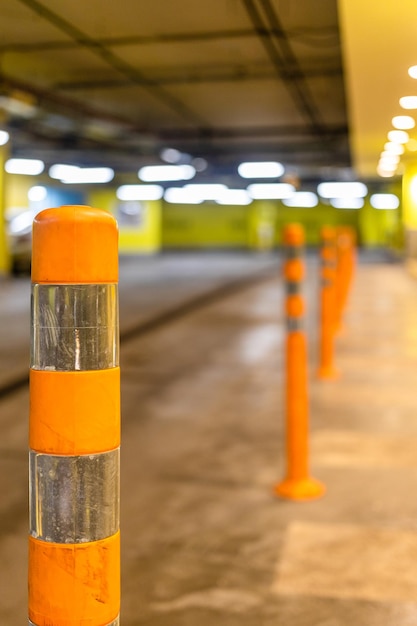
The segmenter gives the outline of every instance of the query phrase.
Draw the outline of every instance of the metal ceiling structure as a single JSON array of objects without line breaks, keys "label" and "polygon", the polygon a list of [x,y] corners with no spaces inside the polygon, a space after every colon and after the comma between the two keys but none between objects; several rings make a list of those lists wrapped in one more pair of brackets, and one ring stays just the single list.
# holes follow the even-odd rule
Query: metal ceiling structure
[{"label": "metal ceiling structure", "polygon": [[352,175],[337,0],[214,0],[204,3],[193,0],[132,0],[75,2],[71,0],[8,0],[0,5],[0,107],[13,137],[12,156],[41,158],[49,165],[56,162],[113,166],[118,174],[136,173],[141,165],[161,162],[161,149],[172,148],[182,153],[182,160],[200,164],[200,178],[233,179],[238,163],[245,160],[279,160],[290,176],[311,182],[328,178],[345,179]]},{"label": "metal ceiling structure", "polygon": [[12,156],[42,158],[47,166],[57,162],[81,165],[107,165],[115,168],[117,176],[135,176],[141,165],[161,163],[161,151],[168,148],[181,152],[181,161],[196,164],[200,180],[235,183],[237,164],[246,160],[279,160],[285,165],[287,178],[313,183],[327,179],[376,178],[375,165],[392,116],[398,112],[398,98],[410,89],[404,78],[407,64],[416,63],[414,53],[416,8],[413,0],[403,0],[401,14],[394,0],[383,2],[355,0],[212,0],[207,4],[194,0],[118,0],[90,0],[85,4],[68,0],[9,0],[0,4],[0,116],[12,135]]}]

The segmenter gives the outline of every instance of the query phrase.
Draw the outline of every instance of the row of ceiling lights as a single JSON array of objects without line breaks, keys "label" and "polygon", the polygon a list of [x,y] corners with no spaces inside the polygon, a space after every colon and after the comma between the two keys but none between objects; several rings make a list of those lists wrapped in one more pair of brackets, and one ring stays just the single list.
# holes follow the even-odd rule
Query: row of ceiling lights
[{"label": "row of ceiling lights", "polygon": [[[117,197],[122,201],[136,201],[157,200],[163,197],[168,203],[185,204],[199,204],[205,201],[211,201],[227,205],[248,205],[254,200],[281,200],[285,205],[293,207],[316,207],[319,202],[319,196],[330,203],[333,207],[341,209],[360,209],[364,204],[364,199],[368,192],[366,185],[360,182],[325,182],[318,184],[317,193],[309,191],[297,191],[293,185],[284,182],[258,183],[251,183],[244,189],[231,189],[223,184],[186,184],[181,187],[170,187],[166,189],[160,185],[151,183],[191,180],[197,173],[191,165],[158,165],[141,167],[137,176],[146,184],[123,185],[117,189]],[[114,176],[114,170],[106,167],[86,168],[63,164],[55,164],[49,168],[49,176],[65,184],[89,184],[110,182]],[[241,177],[247,179],[266,179],[279,178],[284,172],[284,167],[279,162],[247,162],[239,165],[238,172]],[[5,170],[10,174],[39,175],[44,171],[44,164],[41,160],[27,159],[9,159],[5,165]],[[377,208],[394,209],[399,206],[399,198],[392,194],[374,194],[371,198],[371,205]]]},{"label": "row of ceiling lights", "polygon": [[[282,200],[287,206],[300,207],[314,207],[319,203],[318,194],[336,208],[345,209],[358,209],[364,205],[364,198],[367,194],[367,187],[361,182],[327,182],[319,184],[317,189],[318,195],[309,191],[297,191],[293,185],[283,182],[253,183],[248,185],[246,189],[231,189],[222,184],[187,184],[182,187],[173,187],[166,189],[159,185],[152,184],[124,185],[118,188],[117,197],[123,201],[157,200],[163,197],[168,203],[197,204],[211,200],[220,204],[237,205],[248,205],[255,199],[267,199]],[[51,166],[48,173],[50,177],[65,184],[104,184],[114,179],[114,169],[107,167],[82,167],[65,164],[56,164]],[[189,163],[143,166],[138,172],[138,178],[144,183],[189,181],[197,174],[197,169]],[[245,162],[240,164],[237,169],[239,175],[245,179],[279,179],[284,173],[284,166],[278,162]],[[11,174],[29,175],[38,176],[44,171],[45,166],[42,160],[10,158],[5,164],[5,171]],[[371,198],[371,204],[376,208],[393,209],[399,207],[399,200],[394,194],[374,194]],[[392,141],[405,140],[407,135],[404,130],[395,130],[389,134]],[[0,130],[0,145],[4,145],[9,139],[8,132]]]},{"label": "row of ceiling lights", "polygon": [[[377,168],[377,173],[382,177],[392,177],[397,172],[401,156],[405,153],[405,145],[409,151],[417,151],[417,141],[409,137],[408,131],[415,127],[415,119],[409,115],[397,115],[392,118],[392,124],[393,128],[389,131],[387,136],[388,140],[385,144],[380,156]],[[399,99],[399,104],[402,109],[407,110],[413,110],[417,109],[417,96],[404,96]],[[417,66],[411,66],[408,70],[408,74],[412,79],[417,79]]]}]

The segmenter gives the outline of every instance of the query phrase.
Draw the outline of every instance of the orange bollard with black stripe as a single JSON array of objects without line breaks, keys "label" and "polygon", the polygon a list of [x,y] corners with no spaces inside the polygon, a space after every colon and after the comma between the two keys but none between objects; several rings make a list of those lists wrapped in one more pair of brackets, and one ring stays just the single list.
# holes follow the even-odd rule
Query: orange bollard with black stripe
[{"label": "orange bollard with black stripe", "polygon": [[286,312],[287,330],[285,352],[286,382],[285,401],[286,423],[286,446],[287,466],[285,479],[275,486],[275,494],[282,497],[295,500],[309,500],[321,497],[325,491],[324,485],[309,475],[308,425],[309,417],[308,405],[307,346],[306,337],[303,329],[304,307],[304,300],[301,292],[305,271],[303,258],[304,234],[303,228],[297,224],[290,224],[284,230],[284,243],[286,247],[286,260],[284,266],[284,277],[286,285]]},{"label": "orange bollard with black stripe", "polygon": [[33,228],[31,366],[30,373],[29,478],[29,625],[37,626],[119,626],[120,605],[119,470],[120,420],[119,328],[118,319],[118,234],[116,220],[106,211],[82,206],[66,206],[42,211],[35,217]]},{"label": "orange bollard with black stripe", "polygon": [[339,373],[334,364],[334,342],[337,324],[337,284],[336,286],[337,275],[336,229],[330,226],[324,226],[321,230],[321,249],[320,253],[321,261],[320,317],[319,328],[319,365],[317,375],[319,379],[334,379],[338,377]]}]

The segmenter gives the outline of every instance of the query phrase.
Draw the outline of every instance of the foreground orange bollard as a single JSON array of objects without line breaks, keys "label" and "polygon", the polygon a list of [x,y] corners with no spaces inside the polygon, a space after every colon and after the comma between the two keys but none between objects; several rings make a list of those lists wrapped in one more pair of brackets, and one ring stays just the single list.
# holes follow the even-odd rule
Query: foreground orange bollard
[{"label": "foreground orange bollard", "polygon": [[346,306],[351,286],[353,276],[355,261],[355,233],[353,229],[349,227],[339,227],[336,234],[337,250],[336,295],[336,331],[341,331],[343,324],[343,316]]},{"label": "foreground orange bollard", "polygon": [[120,399],[118,307],[118,235],[116,222],[107,212],[82,206],[67,206],[43,211],[34,219],[32,266],[32,315],[29,443],[30,447],[29,512],[29,624],[33,626],[115,626],[119,625],[120,595],[119,483]]},{"label": "foreground orange bollard", "polygon": [[319,345],[319,360],[318,377],[321,379],[332,379],[337,378],[339,374],[334,365],[334,343],[337,321],[337,303],[336,280],[337,276],[336,269],[337,260],[336,243],[336,229],[329,226],[324,226],[321,231],[321,235],[322,245],[320,254],[321,258],[321,279],[320,302]]},{"label": "foreground orange bollard", "polygon": [[317,498],[323,495],[325,488],[323,484],[309,476],[308,459],[308,392],[307,369],[307,347],[305,334],[302,328],[304,312],[304,302],[301,292],[302,283],[305,271],[302,256],[302,250],[304,242],[304,232],[301,226],[297,224],[291,224],[286,227],[284,234],[284,242],[287,247],[287,257],[284,268],[284,274],[287,292],[286,307],[287,328],[285,362],[286,366],[286,431],[287,465],[286,478],[275,486],[275,493],[282,497],[297,500],[308,500]]}]

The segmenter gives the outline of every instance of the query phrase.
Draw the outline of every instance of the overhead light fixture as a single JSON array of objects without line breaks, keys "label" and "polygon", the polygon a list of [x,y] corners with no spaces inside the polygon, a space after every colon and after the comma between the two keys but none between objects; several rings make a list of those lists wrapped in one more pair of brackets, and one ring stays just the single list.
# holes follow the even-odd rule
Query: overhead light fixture
[{"label": "overhead light fixture", "polygon": [[11,174],[28,175],[34,176],[38,175],[42,173],[44,169],[44,162],[40,160],[36,159],[11,158],[5,162],[5,168],[6,172]]},{"label": "overhead light fixture", "polygon": [[373,208],[378,209],[388,209],[392,210],[398,208],[400,203],[399,198],[394,194],[382,193],[378,193],[380,194],[375,194],[371,195],[370,199],[370,203]]},{"label": "overhead light fixture", "polygon": [[241,177],[246,179],[257,178],[279,178],[284,172],[284,168],[281,163],[273,161],[266,162],[243,162],[238,167],[238,172]]},{"label": "overhead light fixture", "polygon": [[384,165],[384,164],[379,163],[377,167],[377,172],[380,177],[389,178],[394,176],[395,172],[395,168],[393,169]]},{"label": "overhead light fixture", "polygon": [[64,164],[53,164],[49,169],[48,173],[51,178],[58,180],[62,180],[69,177],[78,169],[77,166]]},{"label": "overhead light fixture", "polygon": [[31,187],[28,191],[28,199],[32,202],[40,202],[46,199],[47,195],[47,191],[46,187],[38,185]]},{"label": "overhead light fixture", "polygon": [[248,186],[247,190],[250,196],[254,199],[269,199],[273,200],[278,199],[280,200],[289,197],[296,191],[293,185],[286,183],[255,183]]},{"label": "overhead light fixture", "polygon": [[195,176],[196,172],[194,167],[188,164],[184,164],[182,165],[165,165],[145,166],[139,169],[138,173],[138,177],[145,182],[155,182],[169,181],[190,180]]},{"label": "overhead light fixture", "polygon": [[317,195],[313,192],[299,191],[300,192],[295,192],[292,196],[286,199],[283,199],[283,204],[289,207],[306,208],[310,208],[314,207],[318,205],[318,199]]},{"label": "overhead light fixture", "polygon": [[246,190],[242,189],[232,189],[228,188],[223,190],[219,196],[216,200],[217,203],[223,205],[247,205],[251,203],[252,199]]},{"label": "overhead light fixture", "polygon": [[410,66],[408,69],[408,73],[411,78],[416,79],[417,79],[417,65],[413,65],[415,66]]},{"label": "overhead light fixture", "polygon": [[174,164],[179,163],[180,159],[181,161],[182,154],[179,150],[172,148],[166,148],[161,150],[160,155],[161,159],[167,163]]},{"label": "overhead light fixture", "polygon": [[417,96],[405,96],[400,98],[399,103],[402,108],[410,110],[415,109],[417,109]]},{"label": "overhead light fixture", "polygon": [[389,141],[394,143],[403,144],[407,143],[409,139],[409,136],[407,132],[403,130],[393,130],[389,131],[387,136],[388,136]]},{"label": "overhead light fixture", "polygon": [[60,164],[54,164],[49,170],[49,177],[59,180],[64,184],[102,184],[110,182],[114,177],[114,169],[107,167],[80,167],[72,165]]},{"label": "overhead light fixture", "polygon": [[15,89],[13,90],[4,92],[0,93],[0,109],[4,110],[12,116],[26,118],[24,119],[29,119],[35,116],[38,111],[36,98],[31,94]]},{"label": "overhead light fixture", "polygon": [[173,187],[166,189],[164,195],[164,200],[169,203],[178,204],[201,204],[203,200],[200,194],[196,194],[193,190],[187,189],[184,187]]},{"label": "overhead light fixture", "polygon": [[184,187],[188,192],[196,197],[200,197],[202,201],[211,200],[215,201],[228,189],[226,185],[217,183],[208,183],[204,184],[186,184]]},{"label": "overhead light fixture", "polygon": [[405,150],[403,145],[396,143],[392,142],[388,142],[384,144],[384,151],[397,155],[401,155],[403,154]]},{"label": "overhead light fixture", "polygon": [[208,166],[208,163],[204,158],[198,157],[192,159],[191,165],[195,168],[197,172],[202,172],[206,170]]},{"label": "overhead light fixture", "polygon": [[323,182],[318,185],[317,190],[320,196],[327,199],[334,198],[357,198],[366,196],[368,191],[366,185],[361,182]]},{"label": "overhead light fixture", "polygon": [[415,123],[414,119],[410,116],[404,115],[403,116],[399,115],[401,116],[396,116],[392,118],[392,124],[394,128],[402,130],[407,130],[411,129],[415,127]]},{"label": "overhead light fixture", "polygon": [[121,185],[116,191],[117,198],[122,201],[148,201],[161,199],[163,195],[163,187],[158,185],[135,185]]},{"label": "overhead light fixture", "polygon": [[10,138],[10,136],[8,132],[3,130],[0,130],[0,146],[7,144]]},{"label": "overhead light fixture", "polygon": [[363,197],[335,197],[330,200],[330,204],[334,207],[338,209],[361,209],[364,205],[364,201]]}]

